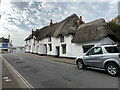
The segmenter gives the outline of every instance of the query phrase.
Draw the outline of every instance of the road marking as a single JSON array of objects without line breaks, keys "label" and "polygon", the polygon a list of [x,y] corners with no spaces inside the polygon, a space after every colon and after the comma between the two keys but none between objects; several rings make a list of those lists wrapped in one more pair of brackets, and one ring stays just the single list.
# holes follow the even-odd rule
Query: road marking
[{"label": "road marking", "polygon": [[22,57],[18,56],[20,59],[24,59]]},{"label": "road marking", "polygon": [[24,59],[16,54],[14,55],[21,59]]},{"label": "road marking", "polygon": [[24,79],[22,75],[18,72],[17,73],[17,69],[16,71],[15,68],[7,62],[5,58],[3,56],[2,58],[11,68],[17,75],[23,82],[29,89],[30,87],[30,90],[33,90],[33,86],[26,80]]}]

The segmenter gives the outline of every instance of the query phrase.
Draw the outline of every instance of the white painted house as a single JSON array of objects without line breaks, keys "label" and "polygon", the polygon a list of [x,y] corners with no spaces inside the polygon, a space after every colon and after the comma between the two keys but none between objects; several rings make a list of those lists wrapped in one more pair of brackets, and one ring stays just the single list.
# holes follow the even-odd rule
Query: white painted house
[{"label": "white painted house", "polygon": [[112,31],[109,29],[104,19],[99,19],[88,23],[84,23],[81,16],[79,20],[79,17],[75,14],[73,14],[62,21],[58,23],[52,23],[52,19],[50,22],[50,25],[48,26],[46,26],[40,29],[35,30],[37,31],[32,31],[32,34],[28,37],[25,39],[26,43],[26,52],[35,53],[42,55],[48,55],[64,57],[69,57],[74,58],[78,56],[83,55],[87,50],[96,45],[103,44],[113,44],[119,41]]}]

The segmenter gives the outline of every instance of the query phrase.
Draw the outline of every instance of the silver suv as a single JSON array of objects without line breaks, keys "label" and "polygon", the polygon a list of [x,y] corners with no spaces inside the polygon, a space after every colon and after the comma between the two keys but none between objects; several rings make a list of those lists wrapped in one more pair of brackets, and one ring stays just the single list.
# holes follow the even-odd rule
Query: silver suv
[{"label": "silver suv", "polygon": [[94,47],[87,51],[87,53],[85,53],[85,55],[78,57],[75,59],[77,66],[79,69],[82,69],[89,66],[100,68],[104,69],[109,75],[113,76],[117,76],[120,72],[120,45],[100,45],[95,47]]}]

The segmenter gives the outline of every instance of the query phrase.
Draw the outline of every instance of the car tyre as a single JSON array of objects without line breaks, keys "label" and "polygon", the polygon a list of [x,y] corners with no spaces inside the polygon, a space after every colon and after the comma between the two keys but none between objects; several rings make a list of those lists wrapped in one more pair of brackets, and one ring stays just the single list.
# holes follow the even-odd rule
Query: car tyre
[{"label": "car tyre", "polygon": [[108,63],[106,66],[106,70],[107,74],[111,75],[112,76],[118,76],[119,72],[120,72],[119,69],[119,68],[116,64],[112,63]]},{"label": "car tyre", "polygon": [[78,60],[77,63],[77,67],[80,69],[84,69],[85,66],[82,60]]}]

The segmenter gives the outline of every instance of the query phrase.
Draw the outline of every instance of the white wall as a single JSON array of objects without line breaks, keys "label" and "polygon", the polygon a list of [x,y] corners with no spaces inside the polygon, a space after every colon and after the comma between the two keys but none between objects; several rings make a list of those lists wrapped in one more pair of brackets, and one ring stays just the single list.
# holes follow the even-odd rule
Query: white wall
[{"label": "white wall", "polygon": [[108,37],[101,39],[100,42],[102,44],[114,44],[115,42]]},{"label": "white wall", "polygon": [[38,46],[38,42],[39,41],[35,40],[35,48],[34,53],[38,53],[39,45]]},{"label": "white wall", "polygon": [[[111,39],[107,37],[97,41],[93,41],[81,43],[71,43],[71,41],[73,38],[73,36],[71,35],[67,35],[69,36],[64,36],[64,42],[61,43],[60,41],[60,37],[57,38],[51,37],[51,42],[48,42],[48,37],[38,41],[35,41],[35,45],[33,45],[34,41],[34,39],[31,39],[29,44],[29,41],[27,41],[28,45],[28,47],[26,51],[28,50],[29,51],[32,53],[32,52],[35,53],[42,54],[53,55],[57,55],[56,48],[56,46],[59,46],[60,48],[60,57],[73,57],[75,58],[79,56],[83,55],[83,50],[82,46],[87,45],[94,45],[96,46],[102,44],[111,44],[115,43],[115,42],[111,40]],[[62,44],[66,44],[66,54],[63,54],[62,49]],[[52,51],[49,50],[49,48],[48,44],[52,44]],[[47,52],[46,54],[46,50],[45,43],[47,46]],[[29,50],[29,45],[31,45],[31,50]]]}]

